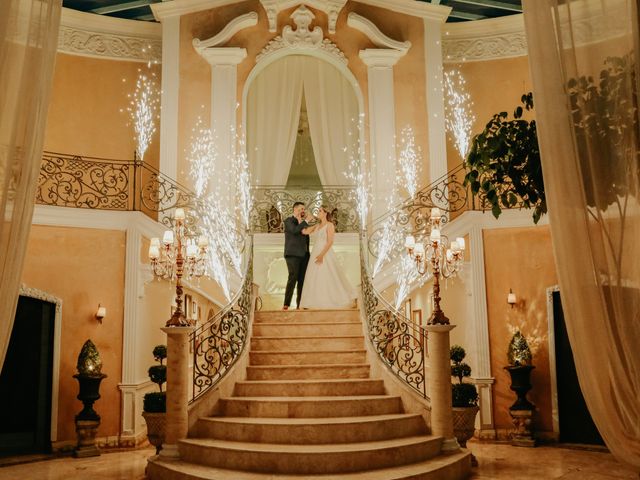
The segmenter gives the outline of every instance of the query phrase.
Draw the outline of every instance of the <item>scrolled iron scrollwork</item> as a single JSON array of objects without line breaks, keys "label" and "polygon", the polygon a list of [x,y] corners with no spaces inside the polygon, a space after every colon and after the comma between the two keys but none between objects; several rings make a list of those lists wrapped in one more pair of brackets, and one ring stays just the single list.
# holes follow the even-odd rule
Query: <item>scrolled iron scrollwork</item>
[{"label": "scrolled iron scrollwork", "polygon": [[192,402],[218,383],[238,359],[246,346],[251,312],[252,298],[252,252],[249,256],[247,269],[242,287],[234,300],[191,334],[189,339],[193,353]]},{"label": "scrolled iron scrollwork", "polygon": [[338,232],[359,232],[359,223],[356,205],[352,198],[352,188],[348,187],[307,186],[303,187],[254,187],[254,207],[251,213],[251,228],[254,233],[280,233],[284,231],[284,220],[292,214],[293,204],[298,201],[304,203],[314,214],[321,205],[326,205],[331,209],[334,216],[333,220]]},{"label": "scrolled iron scrollwork", "polygon": [[425,353],[426,345],[426,331],[420,326],[414,324],[386,303],[375,290],[366,267],[364,258],[361,254],[361,269],[363,306],[366,319],[369,338],[380,358],[387,367],[399,378],[415,390],[422,396],[426,398]]},{"label": "scrolled iron scrollwork", "polygon": [[36,200],[38,204],[79,208],[118,210],[130,210],[130,196],[131,178],[133,170],[133,162],[95,159],[87,159],[82,157],[62,154],[45,153],[43,157],[36,192]]}]

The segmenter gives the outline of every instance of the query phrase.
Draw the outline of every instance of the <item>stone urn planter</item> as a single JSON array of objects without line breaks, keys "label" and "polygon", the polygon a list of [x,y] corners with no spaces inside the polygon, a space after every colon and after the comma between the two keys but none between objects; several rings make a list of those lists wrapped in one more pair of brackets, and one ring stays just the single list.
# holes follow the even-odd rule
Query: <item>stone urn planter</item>
[{"label": "stone urn planter", "polygon": [[454,434],[459,443],[462,448],[466,448],[466,441],[472,438],[475,432],[475,419],[479,410],[479,406],[472,406],[468,407],[452,407],[453,415],[453,420]]},{"label": "stone urn planter", "polygon": [[158,454],[165,439],[166,423],[166,412],[157,413],[147,412],[142,412],[147,426],[147,436],[150,444],[156,448],[156,454]]},{"label": "stone urn planter", "polygon": [[532,386],[530,380],[531,372],[535,367],[531,365],[521,365],[517,366],[510,366],[504,367],[509,373],[511,377],[511,382],[510,389],[516,393],[517,398],[513,405],[510,408],[510,410],[532,410],[536,407],[526,398],[526,394],[531,390]]}]

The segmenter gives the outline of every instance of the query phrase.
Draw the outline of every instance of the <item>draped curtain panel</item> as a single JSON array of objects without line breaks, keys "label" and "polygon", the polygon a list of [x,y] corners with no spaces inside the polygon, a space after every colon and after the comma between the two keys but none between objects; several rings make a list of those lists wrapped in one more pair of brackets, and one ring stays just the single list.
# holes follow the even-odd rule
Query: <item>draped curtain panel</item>
[{"label": "draped curtain panel", "polygon": [[302,69],[304,65],[300,56],[288,56],[269,65],[257,76],[250,89],[247,100],[247,154],[255,183],[263,185],[285,185],[290,171],[296,141],[299,122],[303,88]]},{"label": "draped curtain panel", "polygon": [[304,70],[304,88],[309,124],[310,135],[319,176],[323,185],[347,185],[351,182],[344,176],[351,158],[358,159],[358,123],[359,109],[354,89],[345,76],[331,64],[312,57],[306,57]]},{"label": "draped curtain panel", "polygon": [[0,369],[4,361],[12,329],[24,259],[34,206],[35,189],[41,161],[42,149],[53,73],[61,11],[61,0],[1,0],[0,5],[0,207],[3,217],[0,227]]},{"label": "draped curtain panel", "polygon": [[247,100],[247,152],[255,182],[262,185],[285,185],[290,171],[298,130],[303,89],[304,89],[311,139],[318,172],[323,185],[345,185],[349,183],[344,174],[349,164],[349,159],[358,155],[358,124],[359,108],[353,87],[341,72],[329,63],[314,57],[299,55],[290,55],[269,65],[257,76],[250,89]]},{"label": "draped curtain panel", "polygon": [[640,471],[640,289],[640,143],[638,107],[638,12],[635,0],[524,0],[524,12],[544,177],[555,257],[567,327],[581,388],[592,416],[607,446],[618,459]]}]

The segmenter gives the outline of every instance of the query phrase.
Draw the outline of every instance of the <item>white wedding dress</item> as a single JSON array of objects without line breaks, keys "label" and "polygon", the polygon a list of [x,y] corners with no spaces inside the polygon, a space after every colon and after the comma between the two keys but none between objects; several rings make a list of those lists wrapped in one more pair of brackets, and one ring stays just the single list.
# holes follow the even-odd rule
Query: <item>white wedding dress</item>
[{"label": "white wedding dress", "polygon": [[327,242],[327,225],[311,234],[311,239],[314,243],[305,277],[301,300],[301,308],[324,309],[340,309],[353,307],[354,301],[357,297],[353,288],[338,264],[336,256],[332,248],[327,251],[321,264],[315,263],[315,259],[324,248]]}]

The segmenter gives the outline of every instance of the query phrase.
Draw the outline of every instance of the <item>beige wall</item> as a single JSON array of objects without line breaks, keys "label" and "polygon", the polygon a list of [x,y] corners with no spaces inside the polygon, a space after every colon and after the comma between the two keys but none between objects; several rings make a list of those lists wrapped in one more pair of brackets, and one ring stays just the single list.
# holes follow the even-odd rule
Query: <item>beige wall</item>
[{"label": "beige wall", "polygon": [[[180,47],[179,137],[178,148],[179,153],[178,176],[180,181],[190,184],[188,177],[189,167],[183,153],[189,149],[191,131],[200,115],[206,124],[210,122],[211,79],[210,66],[195,51],[192,45],[193,38],[206,39],[216,34],[232,19],[251,10],[259,13],[258,25],[238,32],[226,45],[247,48],[247,57],[238,67],[238,102],[242,102],[242,93],[247,79],[255,64],[255,58],[269,41],[279,33],[269,33],[266,15],[258,0],[249,1],[183,16],[181,20]],[[413,42],[407,55],[394,67],[396,106],[396,123],[398,138],[402,128],[409,123],[415,131],[417,145],[424,151],[428,152],[427,135],[424,47],[424,25],[422,19],[392,12],[349,0],[340,16],[337,23],[337,33],[333,35],[328,34],[327,15],[320,11],[312,9],[316,17],[313,24],[322,27],[327,37],[337,44],[349,60],[348,67],[357,79],[364,98],[366,111],[367,99],[367,68],[358,56],[361,49],[375,47],[362,33],[345,25],[348,12],[354,11],[373,21],[384,33],[397,40]],[[293,25],[290,15],[296,7],[280,12],[278,19],[279,32],[285,24]],[[424,183],[428,175],[428,162],[425,156]],[[238,123],[242,121],[239,114]],[[241,104],[238,112],[242,111]]]},{"label": "beige wall", "polygon": [[[551,406],[551,390],[549,362],[547,312],[546,305],[546,289],[557,284],[557,279],[552,249],[550,230],[547,226],[488,230],[483,231],[485,254],[486,285],[492,372],[495,379],[493,394],[495,424],[497,429],[511,429],[512,425],[508,410],[515,400],[515,394],[509,390],[510,377],[503,367],[507,366],[507,350],[514,328],[520,328],[532,347],[534,370],[531,377],[533,388],[527,397],[536,405],[538,410],[535,420],[535,430],[547,432],[552,431]],[[506,301],[510,287],[517,294],[518,304],[512,309]]]},{"label": "beige wall", "polygon": [[[118,435],[120,423],[120,393],[117,385],[121,381],[124,284],[125,232],[117,231],[39,226],[33,226],[29,240],[22,280],[26,286],[36,288],[62,299],[62,319],[59,382],[58,441],[76,439],[74,417],[82,408],[81,402],[76,399],[78,392],[78,382],[73,377],[76,372],[77,358],[85,341],[90,338],[99,350],[103,363],[103,372],[109,376],[102,382],[100,391],[102,398],[96,402],[95,408],[102,418],[98,433],[99,437]],[[107,315],[101,323],[94,317],[99,303],[107,308]]]},{"label": "beige wall", "polygon": [[[110,159],[132,160],[136,148],[133,126],[129,124],[129,116],[126,109],[129,104],[127,93],[134,93],[139,72],[155,72],[159,81],[160,70],[159,66],[152,66],[150,71],[145,63],[94,58],[57,53],[52,92],[45,137],[44,149],[49,151]],[[158,166],[159,150],[159,120],[157,131],[144,159],[154,166]]]}]

